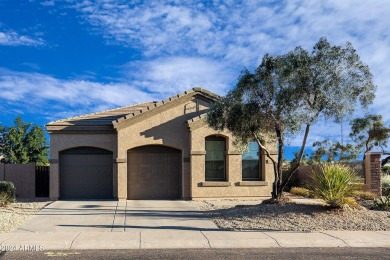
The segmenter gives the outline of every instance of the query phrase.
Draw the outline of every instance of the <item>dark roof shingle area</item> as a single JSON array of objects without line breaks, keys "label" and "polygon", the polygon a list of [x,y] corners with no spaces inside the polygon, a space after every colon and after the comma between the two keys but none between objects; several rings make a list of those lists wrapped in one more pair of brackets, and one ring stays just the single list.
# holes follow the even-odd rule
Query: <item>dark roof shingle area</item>
[{"label": "dark roof shingle area", "polygon": [[69,118],[56,121],[48,123],[47,126],[56,126],[77,125],[112,125],[112,121],[116,120],[127,115],[135,113],[139,113],[146,108],[152,106],[157,102],[147,102],[119,108],[90,114]]}]

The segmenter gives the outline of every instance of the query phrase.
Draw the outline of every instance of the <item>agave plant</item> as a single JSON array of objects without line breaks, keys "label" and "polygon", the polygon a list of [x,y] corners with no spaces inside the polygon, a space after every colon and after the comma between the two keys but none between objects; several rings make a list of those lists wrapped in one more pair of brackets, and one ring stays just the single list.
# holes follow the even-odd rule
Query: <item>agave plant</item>
[{"label": "agave plant", "polygon": [[354,184],[357,178],[357,177],[353,170],[349,167],[337,164],[324,164],[326,165],[321,165],[320,169],[312,172],[312,176],[314,183],[308,187],[312,195],[315,197],[322,199],[332,207],[339,208],[343,207],[346,204],[348,204],[348,197],[352,195],[357,188]]},{"label": "agave plant", "polygon": [[389,195],[385,197],[380,197],[380,198],[375,200],[374,203],[373,208],[376,209],[381,210],[385,210],[389,211],[390,209],[390,195]]}]

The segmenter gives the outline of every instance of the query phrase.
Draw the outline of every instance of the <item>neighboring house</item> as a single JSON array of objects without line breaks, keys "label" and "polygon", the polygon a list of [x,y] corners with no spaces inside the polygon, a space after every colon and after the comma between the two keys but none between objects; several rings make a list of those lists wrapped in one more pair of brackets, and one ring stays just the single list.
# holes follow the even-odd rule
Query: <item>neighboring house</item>
[{"label": "neighboring house", "polygon": [[195,88],[160,102],[148,102],[101,112],[47,123],[46,127],[50,135],[50,168],[50,199],[190,199],[213,198],[248,198],[269,197],[273,180],[272,165],[254,142],[250,144],[249,151],[243,154],[234,147],[232,135],[228,132],[218,132],[208,127],[204,116],[210,105],[220,97],[202,88]]}]

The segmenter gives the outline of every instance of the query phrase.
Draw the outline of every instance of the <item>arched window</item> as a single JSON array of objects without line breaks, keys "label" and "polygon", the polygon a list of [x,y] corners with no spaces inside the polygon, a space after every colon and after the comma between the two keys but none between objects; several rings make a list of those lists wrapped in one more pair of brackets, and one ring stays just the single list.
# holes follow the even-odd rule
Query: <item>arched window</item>
[{"label": "arched window", "polygon": [[218,136],[209,136],[205,138],[205,147],[206,151],[205,162],[205,181],[226,181],[226,165],[225,160],[226,142],[225,138]]},{"label": "arched window", "polygon": [[256,181],[261,180],[261,165],[260,148],[257,142],[253,141],[251,141],[248,146],[247,150],[242,154],[242,180],[245,181]]}]

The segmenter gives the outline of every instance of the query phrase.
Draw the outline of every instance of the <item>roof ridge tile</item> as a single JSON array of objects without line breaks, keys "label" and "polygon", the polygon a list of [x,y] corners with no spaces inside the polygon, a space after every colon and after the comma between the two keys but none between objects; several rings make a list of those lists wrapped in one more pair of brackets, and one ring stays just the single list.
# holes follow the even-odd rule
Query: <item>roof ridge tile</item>
[{"label": "roof ridge tile", "polygon": [[[76,121],[77,119],[84,120],[97,120],[105,118],[108,121],[115,125],[124,120],[132,118],[142,114],[169,103],[180,99],[190,94],[194,95],[200,93],[213,99],[219,99],[220,96],[207,90],[200,87],[195,87],[185,91],[172,96],[164,100],[160,101],[154,101],[139,103],[135,104],[106,110],[82,115],[58,120],[47,123],[48,126],[51,126],[62,123],[72,123],[72,121]],[[122,113],[115,113],[115,111],[118,111],[123,110]],[[140,108],[136,109],[138,105]],[[200,119],[193,119],[198,121]],[[99,114],[102,117],[98,117]],[[96,115],[96,117],[93,116]]]},{"label": "roof ridge tile", "polygon": [[94,115],[101,114],[118,110],[123,109],[134,107],[145,104],[154,102],[156,101],[147,101],[149,102],[136,103],[136,104],[120,107],[115,108],[101,111],[97,112],[90,113],[82,115],[66,118],[49,122],[47,125],[55,123],[65,122],[71,120],[78,119],[89,116]]}]

